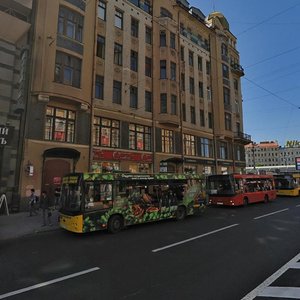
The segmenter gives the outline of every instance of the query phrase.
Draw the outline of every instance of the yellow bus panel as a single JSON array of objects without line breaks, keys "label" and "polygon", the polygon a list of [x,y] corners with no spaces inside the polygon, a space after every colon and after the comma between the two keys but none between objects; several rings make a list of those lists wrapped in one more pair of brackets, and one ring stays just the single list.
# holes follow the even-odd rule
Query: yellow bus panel
[{"label": "yellow bus panel", "polygon": [[77,233],[82,233],[83,231],[83,216],[81,215],[74,216],[70,216],[62,214],[60,214],[60,227],[61,227],[69,231]]}]

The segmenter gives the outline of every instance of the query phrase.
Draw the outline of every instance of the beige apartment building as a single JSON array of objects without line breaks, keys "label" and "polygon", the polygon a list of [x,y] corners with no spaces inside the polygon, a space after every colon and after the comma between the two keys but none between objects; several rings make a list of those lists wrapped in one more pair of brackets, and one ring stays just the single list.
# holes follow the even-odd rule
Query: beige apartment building
[{"label": "beige apartment building", "polygon": [[29,86],[24,137],[24,150],[20,178],[20,193],[23,198],[31,187],[46,189],[51,193],[60,185],[62,176],[69,172],[104,171],[117,170],[133,172],[189,172],[206,173],[239,172],[245,168],[244,145],[251,141],[251,137],[243,133],[242,101],[240,79],[244,74],[239,62],[239,54],[236,48],[236,38],[230,31],[228,22],[221,13],[215,12],[206,17],[199,8],[190,7],[188,2],[183,0],[152,1],[148,0],[50,0],[44,1],[33,1],[33,16],[31,58],[29,70]]}]

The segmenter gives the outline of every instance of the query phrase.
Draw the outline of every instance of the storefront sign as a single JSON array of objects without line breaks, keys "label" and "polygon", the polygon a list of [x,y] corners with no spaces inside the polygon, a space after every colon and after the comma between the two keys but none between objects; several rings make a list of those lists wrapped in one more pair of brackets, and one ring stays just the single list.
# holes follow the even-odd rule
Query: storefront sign
[{"label": "storefront sign", "polygon": [[131,161],[148,163],[152,163],[153,159],[153,158],[152,154],[137,153],[131,152],[114,151],[106,150],[102,150],[94,149],[93,152],[93,160],[98,161],[104,160],[111,161]]},{"label": "storefront sign", "polygon": [[10,126],[6,126],[0,125],[0,147],[6,146],[10,146],[11,144],[12,139],[14,130],[14,127]]}]

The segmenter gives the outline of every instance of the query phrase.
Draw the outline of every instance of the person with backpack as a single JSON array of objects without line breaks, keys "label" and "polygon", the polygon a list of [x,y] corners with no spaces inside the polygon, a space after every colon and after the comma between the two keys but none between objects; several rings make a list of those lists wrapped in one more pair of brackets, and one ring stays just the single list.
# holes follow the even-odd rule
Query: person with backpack
[{"label": "person with backpack", "polygon": [[29,216],[38,215],[37,208],[38,197],[35,194],[35,189],[32,188],[31,191],[31,195],[29,197]]}]

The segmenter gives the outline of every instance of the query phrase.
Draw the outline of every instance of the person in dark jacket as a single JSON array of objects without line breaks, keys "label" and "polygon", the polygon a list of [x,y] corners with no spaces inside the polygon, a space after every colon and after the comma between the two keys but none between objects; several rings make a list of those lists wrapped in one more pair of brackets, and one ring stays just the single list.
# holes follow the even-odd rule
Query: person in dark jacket
[{"label": "person in dark jacket", "polygon": [[49,226],[52,226],[51,218],[52,214],[51,209],[52,204],[50,199],[48,196],[46,191],[42,191],[41,197],[40,200],[40,207],[42,210],[43,222],[42,226],[46,226],[46,216],[47,218],[47,219]]}]

